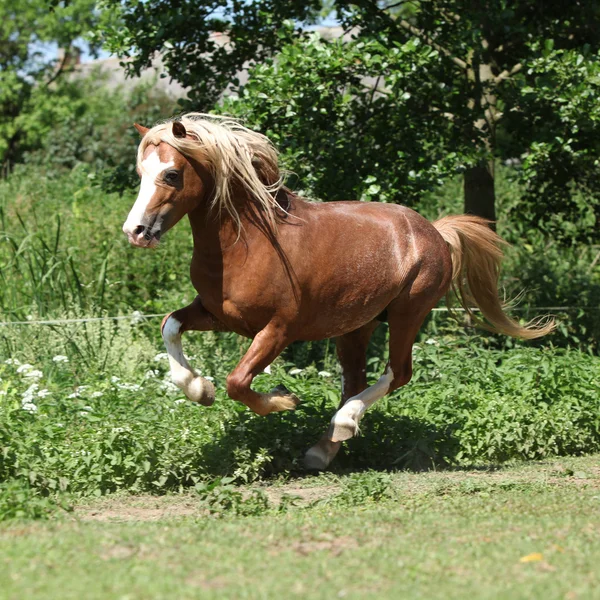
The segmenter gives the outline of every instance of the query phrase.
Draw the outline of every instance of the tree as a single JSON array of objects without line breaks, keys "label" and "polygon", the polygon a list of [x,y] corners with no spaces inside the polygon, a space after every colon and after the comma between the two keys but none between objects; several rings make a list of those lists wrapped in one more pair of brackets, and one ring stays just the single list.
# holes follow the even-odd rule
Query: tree
[{"label": "tree", "polygon": [[[465,211],[495,219],[494,163],[498,159],[523,158],[522,177],[528,188],[527,215],[533,225],[560,228],[585,214],[587,229],[584,235],[598,235],[600,196],[598,155],[600,135],[598,59],[600,1],[586,0],[570,2],[526,0],[431,0],[427,2],[337,1],[330,4],[351,40],[329,42],[306,38],[297,23],[315,22],[322,6],[314,2],[184,2],[172,10],[161,0],[142,2],[107,0],[121,10],[121,29],[108,31],[113,50],[133,55],[136,69],[164,47],[169,74],[190,88],[190,106],[206,109],[228,85],[236,84],[234,75],[244,64],[253,66],[248,84],[239,89],[240,101],[225,105],[278,139],[303,184],[333,199],[346,190],[376,199],[380,194],[401,201],[414,201],[423,190],[439,184],[449,173],[464,173]],[[306,149],[311,147],[314,175],[309,176]],[[228,32],[229,42],[223,45],[211,33]]]},{"label": "tree", "polygon": [[[53,115],[61,103],[55,99],[63,96],[64,88],[57,86],[63,75],[70,70],[78,39],[94,25],[96,18],[93,0],[73,0],[65,5],[57,3],[54,7],[45,0],[0,0],[0,164],[5,174],[11,167],[35,141],[40,134],[40,130],[50,128],[53,123]],[[49,57],[49,44],[62,49],[62,58],[58,60]]]}]

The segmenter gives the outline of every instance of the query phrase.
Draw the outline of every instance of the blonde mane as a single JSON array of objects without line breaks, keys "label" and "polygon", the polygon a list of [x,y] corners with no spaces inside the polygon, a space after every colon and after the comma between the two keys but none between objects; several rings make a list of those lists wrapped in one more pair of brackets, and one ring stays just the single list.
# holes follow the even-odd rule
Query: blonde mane
[{"label": "blonde mane", "polygon": [[283,176],[278,165],[278,153],[268,138],[245,127],[231,118],[199,113],[188,113],[178,119],[185,127],[188,137],[180,138],[173,136],[171,120],[160,123],[149,130],[143,138],[138,149],[137,162],[140,167],[146,147],[151,144],[157,145],[161,142],[165,142],[187,157],[193,158],[210,170],[214,180],[214,194],[211,200],[211,208],[217,211],[220,216],[224,210],[230,215],[240,233],[242,228],[240,215],[232,196],[232,184],[237,183],[241,185],[252,199],[262,208],[267,222],[272,229],[276,226],[278,213],[282,208],[275,199],[283,184]]}]

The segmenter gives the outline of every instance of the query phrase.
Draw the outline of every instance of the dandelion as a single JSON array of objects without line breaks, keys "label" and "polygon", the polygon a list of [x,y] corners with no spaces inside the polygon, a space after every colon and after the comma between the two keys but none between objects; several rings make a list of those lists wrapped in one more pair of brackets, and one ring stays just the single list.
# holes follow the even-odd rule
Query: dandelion
[{"label": "dandelion", "polygon": [[319,370],[318,375],[325,378],[331,377],[332,375],[330,372],[326,371],[320,371]]},{"label": "dandelion", "polygon": [[64,355],[57,355],[52,358],[53,362],[58,363],[68,363],[69,361],[68,357]]},{"label": "dandelion", "polygon": [[289,375],[297,375],[302,373],[304,369],[294,368],[289,371]]},{"label": "dandelion", "polygon": [[41,378],[44,376],[43,375],[42,371],[38,370],[32,370],[25,373],[24,377],[31,378]]},{"label": "dandelion", "polygon": [[23,373],[25,373],[33,369],[33,366],[29,364],[25,363],[26,364],[23,364],[18,367],[16,372],[20,374]]}]

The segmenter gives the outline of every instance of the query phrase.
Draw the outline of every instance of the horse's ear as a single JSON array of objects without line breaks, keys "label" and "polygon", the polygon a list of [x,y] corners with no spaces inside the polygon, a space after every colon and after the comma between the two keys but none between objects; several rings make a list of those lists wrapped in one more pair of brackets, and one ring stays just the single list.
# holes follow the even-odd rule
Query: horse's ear
[{"label": "horse's ear", "polygon": [[146,134],[149,130],[149,128],[143,126],[137,123],[134,123],[134,126],[139,133],[142,137],[146,135]]},{"label": "horse's ear", "polygon": [[185,127],[180,121],[174,121],[172,124],[172,130],[174,137],[179,138],[185,138],[187,134]]}]

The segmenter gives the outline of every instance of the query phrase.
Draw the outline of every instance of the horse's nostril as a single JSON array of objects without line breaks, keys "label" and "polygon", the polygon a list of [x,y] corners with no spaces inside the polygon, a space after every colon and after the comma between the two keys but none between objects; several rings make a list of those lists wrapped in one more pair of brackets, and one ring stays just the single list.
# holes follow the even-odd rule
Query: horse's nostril
[{"label": "horse's nostril", "polygon": [[145,226],[141,225],[138,225],[134,230],[134,234],[137,235],[139,235],[143,233],[145,229]]}]

